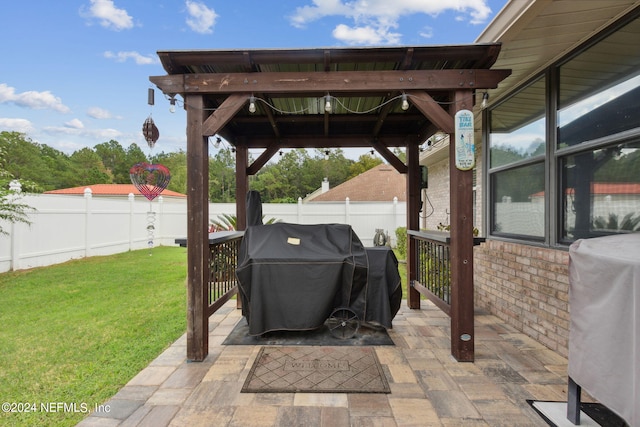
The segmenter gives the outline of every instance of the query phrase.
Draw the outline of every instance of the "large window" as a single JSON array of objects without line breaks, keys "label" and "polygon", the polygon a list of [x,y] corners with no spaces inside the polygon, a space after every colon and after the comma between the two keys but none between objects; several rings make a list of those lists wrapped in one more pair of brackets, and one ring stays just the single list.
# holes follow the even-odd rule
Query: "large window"
[{"label": "large window", "polygon": [[610,146],[600,149],[590,150],[561,158],[561,169],[563,174],[562,189],[563,216],[561,239],[568,242],[581,238],[595,237],[608,234],[640,231],[640,139],[638,141]]},{"label": "large window", "polygon": [[490,164],[492,168],[510,164],[538,156],[545,156],[545,134],[546,130],[545,101],[545,78],[540,78],[491,111],[490,133]]},{"label": "large window", "polygon": [[544,192],[545,188],[544,159],[546,150],[545,79],[541,77],[491,111],[489,148],[491,199],[490,231],[492,235],[515,236],[539,240],[545,238],[545,207]]},{"label": "large window", "polygon": [[503,170],[492,175],[493,222],[490,227],[495,235],[510,235],[526,237],[538,240],[544,238],[545,223],[544,176],[544,163],[537,163],[529,165]]},{"label": "large window", "polygon": [[612,30],[563,61],[555,65],[488,112],[489,171],[489,232],[492,236],[544,242],[549,245],[566,245],[578,239],[618,233],[640,231],[640,54],[640,18],[635,18]]}]

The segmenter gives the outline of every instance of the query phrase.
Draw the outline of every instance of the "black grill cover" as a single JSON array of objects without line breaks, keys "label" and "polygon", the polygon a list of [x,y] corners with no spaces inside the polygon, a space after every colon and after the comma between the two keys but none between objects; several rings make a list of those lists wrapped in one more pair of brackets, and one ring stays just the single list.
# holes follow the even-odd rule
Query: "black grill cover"
[{"label": "black grill cover", "polygon": [[263,216],[262,207],[261,197],[259,191],[252,190],[247,193],[246,200],[246,216],[247,226],[261,225],[263,224],[262,217]]},{"label": "black grill cover", "polygon": [[237,272],[243,314],[248,322],[250,335],[259,335],[269,331],[282,330],[309,330],[321,327],[334,309],[340,307],[352,307],[361,320],[365,318],[367,283],[367,255],[362,243],[349,225],[330,224],[305,225],[282,223],[247,227],[241,244]]}]

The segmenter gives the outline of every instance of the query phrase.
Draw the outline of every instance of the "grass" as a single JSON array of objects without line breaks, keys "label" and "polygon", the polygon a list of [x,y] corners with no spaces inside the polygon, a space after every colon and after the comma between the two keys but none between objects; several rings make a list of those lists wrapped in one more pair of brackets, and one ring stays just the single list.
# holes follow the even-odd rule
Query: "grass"
[{"label": "grass", "polygon": [[[156,247],[150,254],[147,249],[103,257],[92,257],[47,267],[0,274],[0,401],[25,405],[36,412],[10,413],[0,412],[0,426],[74,426],[96,406],[104,403],[182,334],[186,328],[186,248]],[[67,410],[45,413],[40,405],[67,404]],[[399,267],[403,288],[403,297],[406,298],[406,264],[401,263]]]},{"label": "grass", "polygon": [[[134,251],[106,257],[93,257],[42,268],[0,274],[0,402],[29,403],[28,408],[38,410],[31,413],[0,413],[0,425],[66,426],[75,424],[86,416],[83,404],[91,411],[95,406],[105,402],[167,347],[186,331],[186,249],[173,247],[158,247],[150,250]],[[41,406],[59,402],[76,406],[54,413],[44,413]]]}]

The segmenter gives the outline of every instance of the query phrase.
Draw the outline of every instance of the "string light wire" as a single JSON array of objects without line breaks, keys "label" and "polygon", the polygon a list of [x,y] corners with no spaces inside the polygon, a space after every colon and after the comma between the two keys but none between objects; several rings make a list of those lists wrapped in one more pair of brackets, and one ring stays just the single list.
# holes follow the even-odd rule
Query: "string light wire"
[{"label": "string light wire", "polygon": [[[368,114],[390,103],[408,98],[413,98],[425,102],[434,103],[440,105],[448,106],[466,102],[465,100],[444,102],[445,101],[436,101],[432,99],[424,99],[417,95],[402,93],[387,100],[367,110],[361,111],[349,109],[338,97],[331,95],[325,95],[316,99],[324,106],[328,99],[332,99],[348,113],[357,114]],[[253,98],[254,102],[260,102],[274,111],[284,115],[303,114],[312,111],[310,107],[298,109],[291,111],[284,110],[277,107],[265,99],[252,95],[248,95],[247,100]],[[173,98],[175,105],[187,106],[191,108],[195,108],[187,103],[179,100],[177,98]],[[213,111],[222,110],[222,107],[217,107],[213,108],[197,108],[199,111]],[[171,102],[171,97],[165,94],[165,98]],[[321,111],[325,111],[322,107]]]}]

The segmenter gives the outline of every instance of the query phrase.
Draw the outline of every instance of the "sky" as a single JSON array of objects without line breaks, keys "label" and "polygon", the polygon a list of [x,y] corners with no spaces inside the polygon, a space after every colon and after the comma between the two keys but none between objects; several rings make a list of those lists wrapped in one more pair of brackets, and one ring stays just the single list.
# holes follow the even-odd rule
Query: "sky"
[{"label": "sky", "polygon": [[[155,88],[155,103],[151,107],[147,102],[148,89],[154,87],[148,77],[166,75],[155,52],[163,50],[287,48],[467,44],[473,43],[508,0],[137,0],[34,0],[23,2],[3,0],[1,8],[0,42],[0,131],[18,131],[37,144],[44,144],[70,155],[77,150],[113,140],[118,141],[125,149],[135,142],[147,154],[167,153],[186,149],[186,112],[181,108],[169,113],[169,102],[159,89]],[[161,134],[154,148],[148,147],[142,134],[142,124],[151,115]]]}]

